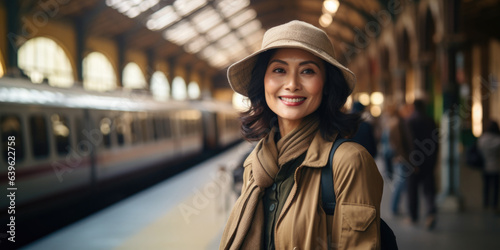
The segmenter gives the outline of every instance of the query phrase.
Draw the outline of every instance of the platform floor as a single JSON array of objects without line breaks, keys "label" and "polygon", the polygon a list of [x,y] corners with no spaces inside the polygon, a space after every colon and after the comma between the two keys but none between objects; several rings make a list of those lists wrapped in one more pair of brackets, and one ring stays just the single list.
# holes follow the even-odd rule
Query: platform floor
[{"label": "platform floor", "polygon": [[[236,197],[232,189],[231,171],[236,167],[243,156],[251,149],[251,145],[244,142],[225,152],[176,176],[139,193],[67,227],[60,230],[23,248],[27,250],[54,249],[181,249],[217,249],[225,222]],[[393,217],[389,212],[391,189],[388,181],[384,187],[384,195],[382,203],[382,216],[393,229],[397,237],[399,248],[403,250],[423,249],[427,250],[440,249],[468,250],[473,249],[500,249],[500,216],[491,211],[481,211],[481,177],[479,172],[463,167],[462,172],[462,194],[465,207],[463,212],[440,210],[436,227],[433,231],[426,230],[422,222],[416,226],[406,223],[405,217]]]}]

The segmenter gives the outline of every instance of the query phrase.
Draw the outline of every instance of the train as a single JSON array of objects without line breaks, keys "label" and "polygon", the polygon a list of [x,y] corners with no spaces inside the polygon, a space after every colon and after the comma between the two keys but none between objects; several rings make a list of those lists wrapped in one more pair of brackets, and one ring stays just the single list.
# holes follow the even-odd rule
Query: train
[{"label": "train", "polygon": [[[237,111],[228,103],[209,101],[178,101],[174,100],[162,101],[155,100],[150,94],[134,91],[109,92],[105,93],[85,91],[82,87],[58,88],[43,84],[33,84],[28,79],[5,77],[0,79],[0,134],[2,154],[0,156],[0,192],[16,190],[15,205],[17,209],[40,209],[48,203],[54,204],[109,183],[119,183],[123,180],[139,177],[143,173],[158,170],[167,171],[169,167],[190,160],[208,152],[217,152],[242,140]],[[3,195],[0,201],[0,209],[4,215],[12,202]]]}]

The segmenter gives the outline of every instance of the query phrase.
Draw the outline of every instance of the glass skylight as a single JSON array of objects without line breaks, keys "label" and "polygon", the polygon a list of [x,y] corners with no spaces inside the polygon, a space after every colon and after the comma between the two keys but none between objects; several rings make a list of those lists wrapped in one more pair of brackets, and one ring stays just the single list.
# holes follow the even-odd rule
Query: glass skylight
[{"label": "glass skylight", "polygon": [[209,41],[214,41],[222,37],[230,32],[231,30],[227,24],[225,23],[221,23],[221,24],[215,27],[207,32],[207,37]]},{"label": "glass skylight", "polygon": [[191,39],[198,35],[198,34],[190,22],[186,20],[183,20],[165,31],[165,37],[169,40],[181,46]]},{"label": "glass skylight", "polygon": [[250,4],[249,0],[220,0],[218,1],[217,2],[217,7],[219,8],[226,18],[231,16],[246,7]]},{"label": "glass skylight", "polygon": [[246,23],[250,21],[256,17],[257,13],[252,9],[247,9],[230,20],[229,22],[232,28],[237,28]]},{"label": "glass skylight", "polygon": [[201,50],[208,45],[208,43],[205,38],[204,36],[198,36],[192,41],[186,44],[185,47],[186,51],[190,53],[197,53]]},{"label": "glass skylight", "polygon": [[134,18],[157,4],[158,4],[159,0],[106,0],[107,5],[116,9],[120,12],[126,15],[131,18]]},{"label": "glass skylight", "polygon": [[212,46],[207,46],[206,48],[201,51],[201,55],[203,59],[207,60],[211,57],[217,53],[217,49]]},{"label": "glass skylight", "polygon": [[230,50],[227,50],[228,54],[228,55],[233,61],[237,61],[243,58],[247,55],[247,51],[246,51],[244,46],[240,43],[237,43],[233,45]]},{"label": "glass skylight", "polygon": [[252,21],[247,23],[238,29],[239,34],[243,37],[245,37],[257,31],[261,28],[261,22],[255,19]]},{"label": "glass skylight", "polygon": [[221,49],[225,50],[231,48],[232,50],[237,49],[231,46],[235,46],[233,45],[238,44],[239,40],[234,34],[235,33],[231,33],[226,36],[218,40],[218,47]]},{"label": "glass skylight", "polygon": [[167,6],[152,14],[149,18],[146,24],[149,29],[154,30],[159,30],[164,28],[180,20],[181,18],[175,11],[173,7],[170,5]]},{"label": "glass skylight", "polygon": [[252,9],[247,7],[251,4],[249,0],[176,0],[171,4],[167,4],[163,1],[157,0],[106,0],[106,4],[127,16],[131,18],[140,17],[149,30],[162,32],[165,39],[182,47],[188,53],[193,53],[208,61],[211,66],[218,68],[224,67],[232,61],[237,60],[254,51],[260,44],[263,34],[260,21],[256,19],[257,13]]},{"label": "glass skylight", "polygon": [[213,57],[208,58],[209,63],[210,63],[216,67],[222,67],[227,64],[228,64],[229,60],[228,59],[224,54],[224,53],[219,52],[212,56]]},{"label": "glass skylight", "polygon": [[206,0],[176,0],[173,4],[176,10],[181,16],[185,16],[200,8],[204,6],[207,2]]},{"label": "glass skylight", "polygon": [[192,21],[196,26],[199,32],[204,33],[206,32],[213,27],[221,22],[222,20],[219,14],[211,7],[206,7],[206,8],[192,17]]}]

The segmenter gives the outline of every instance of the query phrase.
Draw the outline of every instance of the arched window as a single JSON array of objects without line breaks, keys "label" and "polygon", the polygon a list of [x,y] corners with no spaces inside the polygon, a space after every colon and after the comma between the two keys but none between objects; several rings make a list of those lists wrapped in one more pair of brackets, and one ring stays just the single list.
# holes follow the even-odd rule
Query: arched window
[{"label": "arched window", "polygon": [[73,73],[70,62],[66,54],[58,44],[49,38],[42,37],[38,37],[30,40],[25,43],[19,48],[18,55],[18,62],[19,68],[23,70],[26,75],[28,75],[33,83],[41,83],[47,80],[49,85],[57,87],[71,87],[74,82]]},{"label": "arched window", "polygon": [[187,97],[187,91],[185,82],[183,78],[178,76],[173,79],[172,88],[172,97],[176,100],[185,100]]},{"label": "arched window", "polygon": [[109,60],[102,53],[96,52],[92,52],[85,57],[83,61],[83,82],[84,88],[88,90],[101,91],[107,91],[112,90],[116,88],[116,76],[114,72],[113,68]]},{"label": "arched window", "polygon": [[201,93],[200,88],[198,84],[199,83],[194,82],[190,82],[188,85],[188,94],[189,98],[194,100],[199,98]]},{"label": "arched window", "polygon": [[144,76],[140,68],[136,63],[130,62],[125,67],[123,71],[123,86],[124,88],[137,89],[142,89],[146,88],[146,81]]},{"label": "arched window", "polygon": [[165,74],[159,71],[157,71],[152,75],[151,80],[151,91],[153,95],[156,100],[161,100],[165,101],[169,99],[170,95],[170,88],[168,80],[165,75]]}]

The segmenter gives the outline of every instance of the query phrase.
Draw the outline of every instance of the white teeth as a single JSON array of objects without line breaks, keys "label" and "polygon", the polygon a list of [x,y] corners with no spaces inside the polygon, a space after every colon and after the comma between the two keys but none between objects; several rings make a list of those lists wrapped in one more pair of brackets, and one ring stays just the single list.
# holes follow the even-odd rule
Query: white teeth
[{"label": "white teeth", "polygon": [[279,98],[287,102],[300,102],[306,99],[307,98],[291,98],[281,97]]}]

